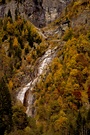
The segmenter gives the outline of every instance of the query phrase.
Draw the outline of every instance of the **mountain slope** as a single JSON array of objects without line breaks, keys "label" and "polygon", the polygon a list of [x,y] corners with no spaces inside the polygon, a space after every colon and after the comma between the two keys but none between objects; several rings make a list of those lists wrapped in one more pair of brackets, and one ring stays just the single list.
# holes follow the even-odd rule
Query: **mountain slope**
[{"label": "mountain slope", "polygon": [[[13,129],[10,135],[14,134],[33,135],[80,135],[90,135],[90,126],[89,128],[90,120],[90,66],[90,18],[89,20],[90,12],[90,4],[89,0],[75,0],[77,1],[72,1],[70,5],[63,11],[61,16],[53,22],[45,27],[41,29],[36,28],[30,23],[24,20],[19,17],[13,23],[11,18],[7,18],[1,22],[1,27],[4,22],[3,28],[1,32],[1,51],[2,49],[1,57],[5,63],[3,63],[3,68],[0,68],[3,72],[2,76],[7,75],[8,81],[7,81],[9,89],[13,98],[19,94],[20,102],[13,99]],[[13,67],[9,69],[10,66],[7,66],[12,58],[13,63]],[[28,115],[32,115],[32,118],[26,116],[25,112],[28,107],[29,109]],[[9,61],[5,62],[5,57]],[[24,93],[20,95],[19,91]],[[21,102],[23,103],[24,107],[22,107]],[[16,52],[20,49],[20,53]],[[9,46],[9,49],[6,47]]]},{"label": "mountain slope", "polygon": [[[90,132],[89,126],[86,126],[89,124],[90,120],[88,116],[90,112],[90,107],[89,92],[90,76],[89,78],[90,72],[90,39],[89,35],[90,31],[90,27],[89,26],[90,22],[89,18],[90,14],[90,5],[89,1],[75,1],[77,2],[71,4],[72,7],[70,12],[70,5],[69,7],[69,11],[63,13],[62,18],[59,19],[54,22],[44,29],[45,30],[45,34],[49,33],[49,39],[51,44],[57,45],[57,42],[59,46],[62,45],[62,39],[64,42],[64,44],[62,49],[58,53],[56,58],[54,59],[49,67],[49,71],[37,85],[35,89],[35,94],[36,98],[35,102],[36,114],[36,118],[38,122],[37,124],[43,128],[42,130],[43,134],[47,134],[45,135],[52,134],[52,135],[59,134],[59,135],[66,134],[75,135],[79,134],[88,135]],[[76,6],[77,7],[77,11],[75,14],[75,10],[73,10]],[[54,41],[58,39],[60,39],[55,43]],[[61,31],[61,36],[59,35],[60,33]],[[68,6],[67,9],[68,11]]]}]

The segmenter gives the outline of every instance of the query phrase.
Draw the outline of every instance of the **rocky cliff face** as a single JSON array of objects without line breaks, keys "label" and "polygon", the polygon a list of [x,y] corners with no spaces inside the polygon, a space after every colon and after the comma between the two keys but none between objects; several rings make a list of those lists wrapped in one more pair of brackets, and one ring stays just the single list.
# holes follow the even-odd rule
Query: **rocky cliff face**
[{"label": "rocky cliff face", "polygon": [[16,1],[12,0],[12,1],[6,4],[0,6],[0,17],[1,17],[5,16],[8,12],[9,8],[10,9],[13,19],[15,18],[15,12],[18,11],[23,17],[24,15],[24,18],[31,20],[31,22],[37,26],[38,27],[42,27],[51,22],[55,20],[61,13],[64,8],[68,5],[71,0],[52,0],[54,1],[50,0],[26,0],[21,2],[23,3],[17,3]]}]

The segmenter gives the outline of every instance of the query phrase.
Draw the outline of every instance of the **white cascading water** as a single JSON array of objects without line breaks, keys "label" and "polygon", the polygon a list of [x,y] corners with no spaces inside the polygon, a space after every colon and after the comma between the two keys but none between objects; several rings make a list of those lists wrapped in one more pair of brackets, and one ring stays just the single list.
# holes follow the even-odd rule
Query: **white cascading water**
[{"label": "white cascading water", "polygon": [[57,48],[56,47],[53,49],[48,49],[44,55],[43,55],[39,61],[39,65],[37,71],[38,69],[37,77],[36,77],[26,85],[20,90],[17,96],[17,99],[21,101],[23,105],[24,102],[25,94],[29,89],[29,92],[27,98],[28,98],[27,101],[27,108],[26,112],[28,116],[32,116],[33,115],[32,112],[33,98],[34,100],[33,95],[33,93],[32,92],[34,87],[38,80],[39,81],[40,80],[40,76],[45,72],[48,66],[52,60],[56,55],[56,52]]},{"label": "white cascading water", "polygon": [[29,89],[31,82],[27,84],[18,94],[17,99],[19,99],[22,103],[23,105],[24,100],[24,96],[27,90]]}]

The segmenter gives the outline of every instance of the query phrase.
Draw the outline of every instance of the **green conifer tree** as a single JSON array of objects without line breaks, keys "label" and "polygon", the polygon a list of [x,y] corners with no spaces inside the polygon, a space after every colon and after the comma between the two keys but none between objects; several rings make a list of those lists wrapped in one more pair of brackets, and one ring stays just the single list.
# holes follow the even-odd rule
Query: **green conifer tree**
[{"label": "green conifer tree", "polygon": [[6,84],[5,79],[1,78],[3,79],[0,81],[0,135],[4,135],[5,130],[6,131],[9,132],[11,128],[12,122],[12,111],[11,106],[12,108],[11,102],[11,98],[8,88]]}]

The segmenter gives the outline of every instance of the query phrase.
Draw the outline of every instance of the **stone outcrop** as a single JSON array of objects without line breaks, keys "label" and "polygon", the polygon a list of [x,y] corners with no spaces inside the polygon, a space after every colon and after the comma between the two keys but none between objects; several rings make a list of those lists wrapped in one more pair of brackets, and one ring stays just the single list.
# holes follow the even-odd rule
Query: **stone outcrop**
[{"label": "stone outcrop", "polygon": [[25,0],[21,2],[23,3],[18,3],[14,0],[11,0],[11,2],[5,4],[0,5],[0,17],[1,17],[5,16],[8,12],[9,8],[10,9],[12,16],[13,20],[15,17],[15,12],[17,9],[18,13],[19,13],[25,18],[30,20],[32,23],[38,27],[42,27],[49,23],[53,21],[60,15],[62,11],[67,5],[72,0]]}]

